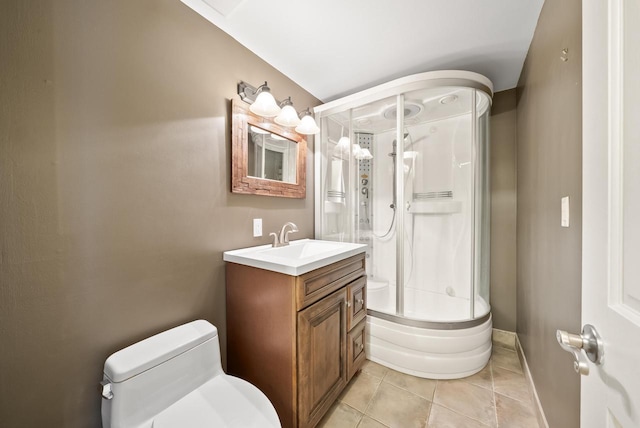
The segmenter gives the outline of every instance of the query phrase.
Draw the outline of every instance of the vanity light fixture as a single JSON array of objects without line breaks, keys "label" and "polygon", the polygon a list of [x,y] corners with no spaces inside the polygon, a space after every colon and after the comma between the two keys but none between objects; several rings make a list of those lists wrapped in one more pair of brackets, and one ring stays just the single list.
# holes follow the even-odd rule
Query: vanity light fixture
[{"label": "vanity light fixture", "polygon": [[281,109],[271,93],[266,81],[265,83],[257,88],[254,87],[244,82],[240,82],[238,85],[238,93],[242,100],[251,104],[249,110],[255,114],[264,117],[275,117],[280,113]]},{"label": "vanity light fixture", "polygon": [[300,113],[301,123],[294,130],[300,134],[307,135],[311,135],[316,134],[320,132],[320,130],[315,121],[308,108]]},{"label": "vanity light fixture", "polygon": [[290,97],[289,97],[280,103],[281,111],[279,115],[275,117],[274,121],[278,124],[282,126],[289,127],[295,127],[300,125],[301,121],[294,107]]},{"label": "vanity light fixture", "polygon": [[250,104],[249,110],[256,115],[267,118],[271,118],[275,117],[274,122],[279,125],[287,127],[295,127],[295,131],[300,134],[307,135],[317,134],[320,130],[315,121],[309,108],[305,110],[298,115],[289,96],[284,102],[278,102],[271,94],[266,82],[257,88],[243,81],[238,84],[238,93],[242,101],[246,102]]}]

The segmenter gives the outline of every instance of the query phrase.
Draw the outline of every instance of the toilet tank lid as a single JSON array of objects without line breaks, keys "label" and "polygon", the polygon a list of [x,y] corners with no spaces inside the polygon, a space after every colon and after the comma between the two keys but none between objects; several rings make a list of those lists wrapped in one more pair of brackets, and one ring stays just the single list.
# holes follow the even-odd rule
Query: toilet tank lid
[{"label": "toilet tank lid", "polygon": [[217,336],[217,328],[205,320],[197,320],[160,333],[136,343],[113,354],[107,358],[104,367],[104,375],[112,382],[121,382],[160,364],[203,343],[208,340]]}]

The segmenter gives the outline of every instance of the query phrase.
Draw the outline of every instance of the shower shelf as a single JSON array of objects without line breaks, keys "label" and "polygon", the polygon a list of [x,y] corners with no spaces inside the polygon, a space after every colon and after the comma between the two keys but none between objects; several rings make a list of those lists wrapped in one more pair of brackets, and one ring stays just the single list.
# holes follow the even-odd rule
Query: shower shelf
[{"label": "shower shelf", "polygon": [[419,200],[411,202],[409,207],[408,212],[414,214],[452,214],[461,212],[462,208],[462,202],[449,199],[445,200]]}]

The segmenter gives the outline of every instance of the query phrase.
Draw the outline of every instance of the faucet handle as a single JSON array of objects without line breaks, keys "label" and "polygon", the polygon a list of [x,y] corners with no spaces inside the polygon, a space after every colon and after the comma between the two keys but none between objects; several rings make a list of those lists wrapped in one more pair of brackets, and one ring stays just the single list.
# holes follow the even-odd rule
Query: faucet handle
[{"label": "faucet handle", "polygon": [[269,235],[269,236],[273,236],[273,241],[272,246],[275,247],[279,246],[278,237],[278,236],[275,232],[271,232]]}]

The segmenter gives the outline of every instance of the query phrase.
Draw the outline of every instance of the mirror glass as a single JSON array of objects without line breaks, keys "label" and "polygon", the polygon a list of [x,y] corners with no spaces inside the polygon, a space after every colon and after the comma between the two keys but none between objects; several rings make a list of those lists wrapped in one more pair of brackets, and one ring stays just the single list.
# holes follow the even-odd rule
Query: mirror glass
[{"label": "mirror glass", "polygon": [[296,161],[297,159],[297,143],[284,137],[253,125],[250,125],[248,132],[248,176],[258,178],[278,181],[288,183],[296,183],[297,175]]}]

